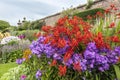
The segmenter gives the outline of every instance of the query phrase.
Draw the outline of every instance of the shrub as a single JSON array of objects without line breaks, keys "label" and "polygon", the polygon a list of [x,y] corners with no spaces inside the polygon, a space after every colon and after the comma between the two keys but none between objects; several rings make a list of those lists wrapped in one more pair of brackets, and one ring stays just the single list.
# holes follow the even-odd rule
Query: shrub
[{"label": "shrub", "polygon": [[30,44],[30,41],[28,40],[22,40],[15,42],[13,41],[5,45],[1,46],[1,50],[2,60],[3,63],[10,62],[12,62],[16,60],[17,58],[21,58],[23,54],[22,54],[24,50],[28,49]]},{"label": "shrub", "polygon": [[103,14],[104,10],[105,9],[100,8],[96,8],[96,9],[87,10],[82,12],[80,12],[76,14],[73,15],[76,16],[80,17],[85,20],[89,19],[87,17],[88,15],[93,16],[95,16],[97,12],[102,12]]},{"label": "shrub", "polygon": [[38,30],[24,30],[22,31],[15,31],[11,33],[11,35],[20,36],[20,35],[24,35],[25,37],[25,39],[30,39],[28,40],[33,41],[36,37],[35,38],[34,34],[40,31]]},{"label": "shrub", "polygon": [[0,21],[0,30],[4,30],[6,28],[10,27],[10,24],[8,22],[1,20]]},{"label": "shrub", "polygon": [[33,29],[39,29],[39,31],[44,24],[45,26],[45,22],[43,21],[38,20],[31,22],[29,26],[28,25],[29,29],[35,30]]},{"label": "shrub", "polygon": [[28,30],[41,29],[42,26],[46,24],[45,23],[44,21],[37,20],[35,21],[31,21],[33,22],[27,21],[25,21],[22,25],[18,26],[18,30],[20,31],[24,30]]}]

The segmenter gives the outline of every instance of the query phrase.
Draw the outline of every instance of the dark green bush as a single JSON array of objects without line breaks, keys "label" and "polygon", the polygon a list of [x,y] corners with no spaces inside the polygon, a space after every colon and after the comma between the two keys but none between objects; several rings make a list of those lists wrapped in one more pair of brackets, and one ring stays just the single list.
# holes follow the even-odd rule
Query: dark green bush
[{"label": "dark green bush", "polygon": [[98,11],[103,13],[104,11],[105,10],[101,8],[98,8],[94,9],[88,10],[81,12],[80,12],[76,14],[73,15],[76,16],[80,17],[85,20],[87,20],[87,16],[90,15],[91,16],[95,16]]}]

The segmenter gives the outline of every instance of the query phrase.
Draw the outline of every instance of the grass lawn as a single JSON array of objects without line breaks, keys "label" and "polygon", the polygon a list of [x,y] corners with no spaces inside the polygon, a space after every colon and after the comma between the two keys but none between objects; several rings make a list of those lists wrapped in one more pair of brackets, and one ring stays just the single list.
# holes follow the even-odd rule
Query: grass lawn
[{"label": "grass lawn", "polygon": [[18,65],[14,62],[12,63],[0,64],[0,77],[5,73],[11,68],[16,67]]}]

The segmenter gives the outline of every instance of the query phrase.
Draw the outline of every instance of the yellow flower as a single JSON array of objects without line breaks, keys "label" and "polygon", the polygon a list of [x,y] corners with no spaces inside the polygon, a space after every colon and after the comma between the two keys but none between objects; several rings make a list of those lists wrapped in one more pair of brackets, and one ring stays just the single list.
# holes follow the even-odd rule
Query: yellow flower
[{"label": "yellow flower", "polygon": [[26,49],[23,53],[23,58],[27,61],[28,61],[29,57],[31,54],[31,50],[30,49]]},{"label": "yellow flower", "polygon": [[7,37],[10,36],[10,33],[7,32],[3,34],[6,35],[3,37]]},{"label": "yellow flower", "polygon": [[4,36],[0,31],[0,38],[1,40]]}]

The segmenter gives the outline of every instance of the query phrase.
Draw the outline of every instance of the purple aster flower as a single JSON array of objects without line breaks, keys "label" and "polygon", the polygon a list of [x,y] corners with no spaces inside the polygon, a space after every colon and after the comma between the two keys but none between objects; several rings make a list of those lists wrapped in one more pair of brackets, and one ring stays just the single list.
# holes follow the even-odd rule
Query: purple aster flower
[{"label": "purple aster flower", "polygon": [[118,56],[116,52],[114,51],[112,51],[106,55],[109,60],[108,61],[109,64],[116,64],[118,60]]},{"label": "purple aster flower", "polygon": [[115,46],[114,52],[115,50],[116,54],[117,52],[120,57],[120,46],[116,47]]},{"label": "purple aster flower", "polygon": [[87,60],[83,59],[80,64],[82,68],[82,72],[83,71],[87,70],[87,65],[86,67]]},{"label": "purple aster flower", "polygon": [[95,42],[92,42],[88,43],[88,44],[86,49],[92,52],[92,51],[97,52],[98,50],[95,44]]},{"label": "purple aster flower", "polygon": [[61,58],[59,54],[55,53],[53,56],[54,59],[56,60],[60,60]]},{"label": "purple aster flower", "polygon": [[[116,54],[112,52],[108,49],[103,48],[105,49],[100,49],[98,50],[95,44],[96,43],[89,43],[84,53],[84,59],[87,61],[83,64],[86,64],[86,66],[88,70],[96,69],[103,72],[103,71],[108,70],[111,64],[112,62],[112,64],[115,63],[116,60],[115,57]],[[82,63],[81,67],[83,65]]]},{"label": "purple aster flower", "polygon": [[75,63],[80,62],[82,58],[80,54],[74,53],[72,59],[73,57],[73,60]]},{"label": "purple aster flower", "polygon": [[40,79],[41,75],[42,77],[42,73],[39,69],[36,73],[36,78],[39,79]]},{"label": "purple aster flower", "polygon": [[18,64],[22,64],[23,60],[24,59],[17,59],[16,62]]},{"label": "purple aster flower", "polygon": [[71,67],[72,63],[73,65],[73,60],[71,58],[66,62],[64,63],[66,66]]},{"label": "purple aster flower", "polygon": [[96,53],[92,51],[92,52],[88,50],[87,49],[84,53],[84,58],[87,59],[94,59],[95,57],[95,55]]}]

